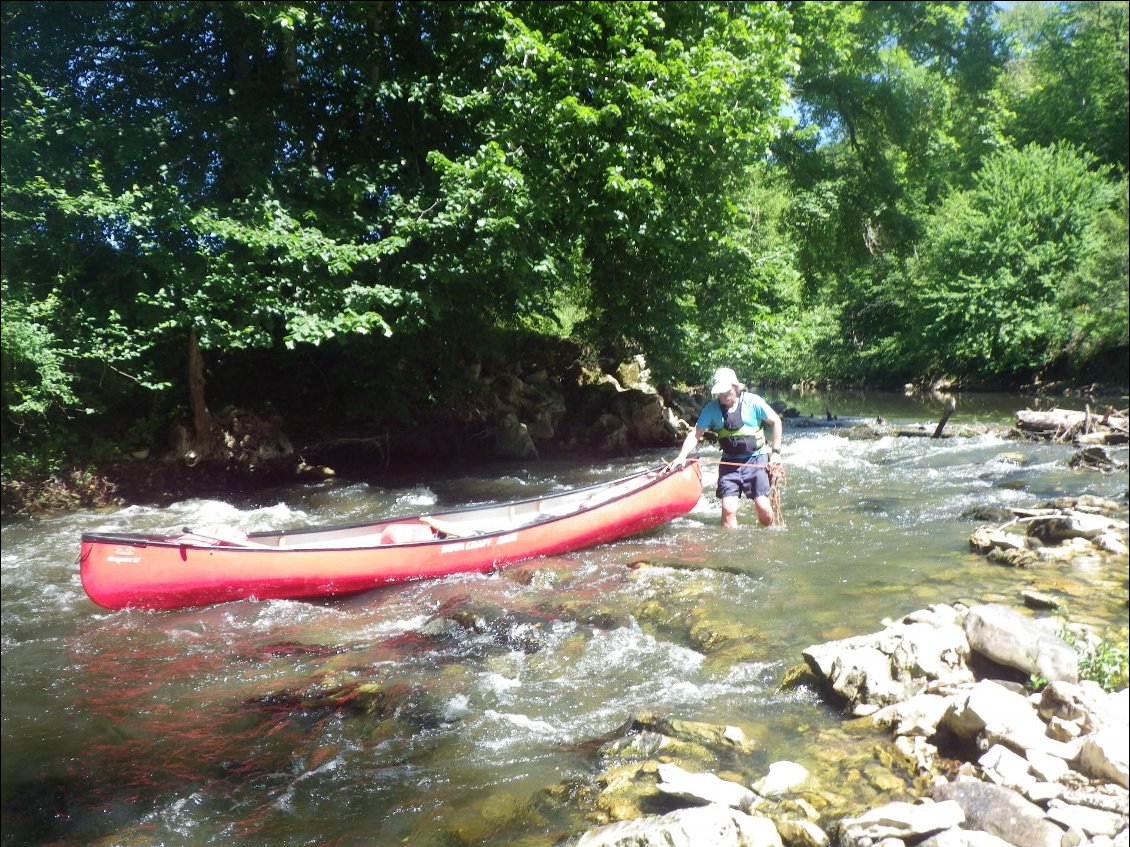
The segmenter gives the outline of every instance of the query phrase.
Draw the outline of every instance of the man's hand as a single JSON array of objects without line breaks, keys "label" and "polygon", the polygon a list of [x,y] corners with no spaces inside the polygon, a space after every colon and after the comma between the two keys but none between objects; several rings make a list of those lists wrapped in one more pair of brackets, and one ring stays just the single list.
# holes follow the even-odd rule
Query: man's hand
[{"label": "man's hand", "polygon": [[687,460],[682,456],[677,457],[668,464],[668,470],[673,471],[682,469],[685,465]]}]

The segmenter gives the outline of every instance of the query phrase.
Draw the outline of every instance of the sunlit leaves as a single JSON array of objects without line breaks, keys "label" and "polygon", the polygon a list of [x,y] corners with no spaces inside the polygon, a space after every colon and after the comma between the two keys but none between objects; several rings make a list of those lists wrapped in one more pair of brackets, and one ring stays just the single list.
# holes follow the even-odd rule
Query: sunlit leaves
[{"label": "sunlit leaves", "polygon": [[[912,301],[910,328],[923,327],[923,334],[907,337],[906,346],[937,372],[985,377],[1036,372],[1054,362],[1068,350],[1075,327],[1069,304],[1071,290],[1062,284],[1081,268],[1093,265],[1096,251],[1125,249],[1125,239],[1103,247],[1109,236],[1096,229],[1118,205],[1119,196],[1114,184],[1093,167],[1094,159],[1069,147],[1045,148],[1032,145],[1021,151],[1006,151],[987,160],[972,190],[952,194],[933,217],[919,256],[910,266]],[[1105,318],[1113,326],[1125,325],[1125,300]]]},{"label": "sunlit leaves", "polygon": [[1012,50],[1007,76],[1002,80],[1002,99],[1011,116],[1007,125],[1020,147],[1032,141],[1047,146],[1062,139],[1090,152],[1105,163],[1127,165],[1130,155],[1130,83],[1128,79],[1128,44],[1130,40],[1130,10],[1125,3],[1091,2],[1087,3],[1016,3],[1001,12],[1001,27],[1009,37]]}]

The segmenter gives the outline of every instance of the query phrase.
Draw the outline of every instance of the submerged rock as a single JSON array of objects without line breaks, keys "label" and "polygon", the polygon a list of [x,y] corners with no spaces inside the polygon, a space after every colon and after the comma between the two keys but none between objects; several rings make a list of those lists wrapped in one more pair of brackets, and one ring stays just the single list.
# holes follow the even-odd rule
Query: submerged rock
[{"label": "submerged rock", "polygon": [[638,713],[631,718],[617,734],[624,735],[642,730],[654,732],[680,740],[704,745],[717,750],[727,750],[745,753],[753,752],[756,748],[740,727],[662,717],[651,713]]},{"label": "submerged rock", "polygon": [[443,711],[426,690],[420,686],[403,683],[384,685],[356,681],[338,682],[328,680],[302,688],[276,691],[245,701],[245,707],[274,716],[339,713],[349,717],[365,717],[383,720],[395,719],[418,729],[437,727],[445,722]]},{"label": "submerged rock", "polygon": [[457,641],[469,634],[487,636],[500,646],[529,654],[539,652],[545,645],[544,627],[547,619],[526,613],[514,612],[485,604],[466,597],[450,600],[419,631],[422,636],[436,639]]}]

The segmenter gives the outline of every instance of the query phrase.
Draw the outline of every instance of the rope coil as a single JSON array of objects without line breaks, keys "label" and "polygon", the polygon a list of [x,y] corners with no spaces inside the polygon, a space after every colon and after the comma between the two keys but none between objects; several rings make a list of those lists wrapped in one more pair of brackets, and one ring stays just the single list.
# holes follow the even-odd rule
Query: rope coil
[{"label": "rope coil", "polygon": [[781,505],[781,493],[787,482],[787,475],[783,463],[769,464],[767,470],[770,481],[770,499],[773,511],[773,524],[785,528],[786,526]]}]

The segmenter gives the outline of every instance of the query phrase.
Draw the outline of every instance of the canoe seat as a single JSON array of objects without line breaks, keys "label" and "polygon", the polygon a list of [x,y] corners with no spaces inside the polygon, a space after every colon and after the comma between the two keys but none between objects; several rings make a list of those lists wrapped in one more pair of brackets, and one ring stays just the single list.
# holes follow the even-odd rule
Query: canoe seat
[{"label": "canoe seat", "polygon": [[396,523],[386,526],[380,537],[379,544],[393,544],[408,543],[433,540],[435,533],[431,527],[417,523]]}]

